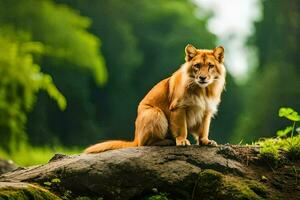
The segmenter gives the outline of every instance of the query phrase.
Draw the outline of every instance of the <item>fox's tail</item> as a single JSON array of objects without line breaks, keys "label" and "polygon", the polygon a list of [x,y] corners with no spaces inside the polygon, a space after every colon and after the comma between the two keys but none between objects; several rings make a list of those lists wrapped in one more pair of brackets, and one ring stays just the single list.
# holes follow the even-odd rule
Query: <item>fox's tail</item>
[{"label": "fox's tail", "polygon": [[109,150],[124,148],[129,147],[134,147],[138,146],[138,143],[136,139],[133,141],[126,141],[116,140],[108,141],[96,144],[89,147],[84,150],[84,153],[98,153],[103,152]]}]

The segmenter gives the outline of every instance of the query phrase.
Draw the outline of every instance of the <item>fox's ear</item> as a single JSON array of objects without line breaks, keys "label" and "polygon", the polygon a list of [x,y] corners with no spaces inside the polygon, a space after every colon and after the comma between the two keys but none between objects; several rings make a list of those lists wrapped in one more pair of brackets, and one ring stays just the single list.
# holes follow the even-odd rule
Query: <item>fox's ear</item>
[{"label": "fox's ear", "polygon": [[196,55],[197,51],[197,50],[193,45],[189,44],[185,47],[185,52],[186,56],[185,59],[187,62],[189,61]]},{"label": "fox's ear", "polygon": [[217,47],[216,47],[213,51],[214,56],[219,63],[223,64],[224,62],[224,50],[223,46],[219,46]]}]

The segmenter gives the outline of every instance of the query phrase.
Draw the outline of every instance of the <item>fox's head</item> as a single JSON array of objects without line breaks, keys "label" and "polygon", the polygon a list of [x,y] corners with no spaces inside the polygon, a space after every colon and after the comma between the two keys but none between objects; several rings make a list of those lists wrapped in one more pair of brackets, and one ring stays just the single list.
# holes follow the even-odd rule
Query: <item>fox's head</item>
[{"label": "fox's head", "polygon": [[223,64],[224,62],[224,48],[221,46],[216,47],[215,49],[211,50],[196,49],[195,47],[189,44],[185,48],[185,52],[186,56],[185,57],[186,63],[185,63],[187,74],[192,81],[201,87],[204,88],[216,81],[220,78],[225,78],[225,68]]}]

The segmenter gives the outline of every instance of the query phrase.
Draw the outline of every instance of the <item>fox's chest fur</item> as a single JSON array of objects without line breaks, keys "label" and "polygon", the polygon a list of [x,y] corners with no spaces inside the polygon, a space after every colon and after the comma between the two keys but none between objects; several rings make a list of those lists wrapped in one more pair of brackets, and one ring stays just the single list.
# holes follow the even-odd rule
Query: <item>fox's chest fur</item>
[{"label": "fox's chest fur", "polygon": [[[220,94],[223,89],[224,85],[224,81],[220,81],[214,84],[209,88],[194,88],[188,85],[189,80],[183,68],[176,73],[170,78],[171,96],[173,97],[172,99],[170,109],[185,109],[185,113],[187,128],[190,130],[194,129],[200,126],[203,120],[203,118],[206,112],[210,112],[213,116],[217,112],[217,108],[220,101]],[[221,92],[213,93],[216,91],[220,91]]]},{"label": "fox's chest fur", "polygon": [[190,95],[184,99],[182,103],[185,105],[186,113],[186,120],[188,129],[191,129],[197,126],[201,125],[201,124],[203,117],[207,111],[211,111],[213,114],[217,112],[218,101],[212,98],[207,97],[204,93],[203,94],[197,95]]}]

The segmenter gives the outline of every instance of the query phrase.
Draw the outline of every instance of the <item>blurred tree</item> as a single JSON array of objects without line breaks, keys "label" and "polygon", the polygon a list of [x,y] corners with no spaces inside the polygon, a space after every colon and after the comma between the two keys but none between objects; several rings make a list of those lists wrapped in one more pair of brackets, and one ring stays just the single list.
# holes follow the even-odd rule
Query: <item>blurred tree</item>
[{"label": "blurred tree", "polygon": [[66,100],[58,90],[52,81],[52,77],[40,71],[40,66],[34,63],[34,54],[41,54],[44,46],[41,43],[28,41],[28,34],[21,32],[16,34],[12,31],[7,29],[1,29],[0,36],[0,117],[0,136],[1,138],[0,143],[1,147],[8,151],[16,149],[19,143],[27,139],[24,128],[27,121],[27,112],[30,111],[36,99],[36,95],[40,90],[44,90],[54,99],[55,99],[61,109],[65,109],[66,105]]},{"label": "blurred tree", "polygon": [[[16,66],[12,69],[18,73],[22,73],[22,67],[29,66],[23,69],[28,71],[28,79],[32,77],[33,72],[43,75],[33,61],[33,59],[39,63],[43,70],[54,76],[54,80],[64,95],[66,93],[67,100],[70,99],[66,113],[61,113],[53,103],[43,96],[45,94],[40,94],[40,100],[46,102],[43,107],[35,117],[30,116],[28,129],[30,134],[30,140],[37,143],[41,142],[49,144],[50,141],[55,139],[60,133],[61,139],[65,133],[70,135],[73,132],[67,133],[65,131],[74,130],[81,126],[89,126],[90,120],[94,118],[91,113],[86,107],[81,111],[81,104],[89,104],[89,85],[93,77],[97,85],[102,84],[106,81],[107,75],[103,58],[99,51],[100,42],[98,38],[87,32],[90,22],[88,18],[80,16],[78,13],[67,6],[54,3],[49,0],[0,0],[0,28],[8,26],[14,31],[21,31],[27,33],[31,41],[36,41],[39,43],[32,43],[43,49],[43,54],[39,56],[30,57],[30,51],[21,50],[17,49],[24,44],[11,40],[7,40],[5,44],[7,48],[11,48],[11,54],[16,57],[11,58],[12,64],[3,65],[4,69],[9,67],[9,65]],[[51,81],[50,76],[44,74],[43,83],[30,86],[31,82],[19,81],[24,90],[32,91],[30,95],[34,97],[39,88],[45,88],[50,95],[54,95],[55,88]],[[81,116],[80,119],[71,124],[61,124],[65,121],[60,121],[60,115],[67,115],[75,107],[79,107],[80,112],[74,114]],[[33,103],[26,103],[28,97],[23,95],[21,89],[16,91],[15,101],[24,101],[25,107],[32,107]],[[24,127],[26,120],[26,116],[24,112],[18,117],[22,118],[22,126],[16,127],[24,134]],[[41,117],[48,114],[44,112],[52,112],[56,114],[52,119],[44,123],[45,119]],[[2,128],[3,134],[11,135],[10,130]],[[55,132],[58,125],[64,130],[58,134]],[[11,72],[7,69],[2,71],[4,77]],[[7,56],[2,49],[0,54],[4,60]],[[14,79],[10,78],[8,84],[14,85],[19,83],[13,83]],[[77,117],[68,115],[68,118],[73,119]],[[1,86],[5,89],[6,85],[3,83]],[[61,102],[62,97],[56,99]],[[37,107],[42,103],[39,100]],[[16,64],[14,60],[19,61]],[[33,112],[36,113],[36,107]],[[87,115],[83,116],[85,113],[86,110]],[[27,62],[22,66],[23,62]]]},{"label": "blurred tree", "polygon": [[244,88],[245,93],[244,110],[241,114],[238,125],[232,138],[232,141],[237,142],[241,140],[249,142],[262,136],[274,136],[277,130],[284,127],[282,120],[277,117],[278,109],[283,106],[289,106],[300,111],[300,85],[299,51],[300,15],[299,11],[300,7],[299,1],[295,0],[288,1],[280,0],[275,1],[267,0],[263,2],[263,19],[256,24],[256,33],[251,40],[253,45],[257,47],[260,64],[256,71],[249,82]]},{"label": "blurred tree", "polygon": [[80,16],[77,12],[66,6],[55,4],[49,0],[0,0],[0,23],[4,25],[7,24],[13,25],[17,29],[25,30],[31,34],[32,40],[43,42],[45,46],[46,55],[56,60],[62,59],[64,61],[72,63],[71,67],[82,68],[91,71],[94,76],[96,81],[100,84],[106,82],[106,70],[104,66],[103,58],[99,53],[99,39],[85,30],[92,24],[88,18]]}]

